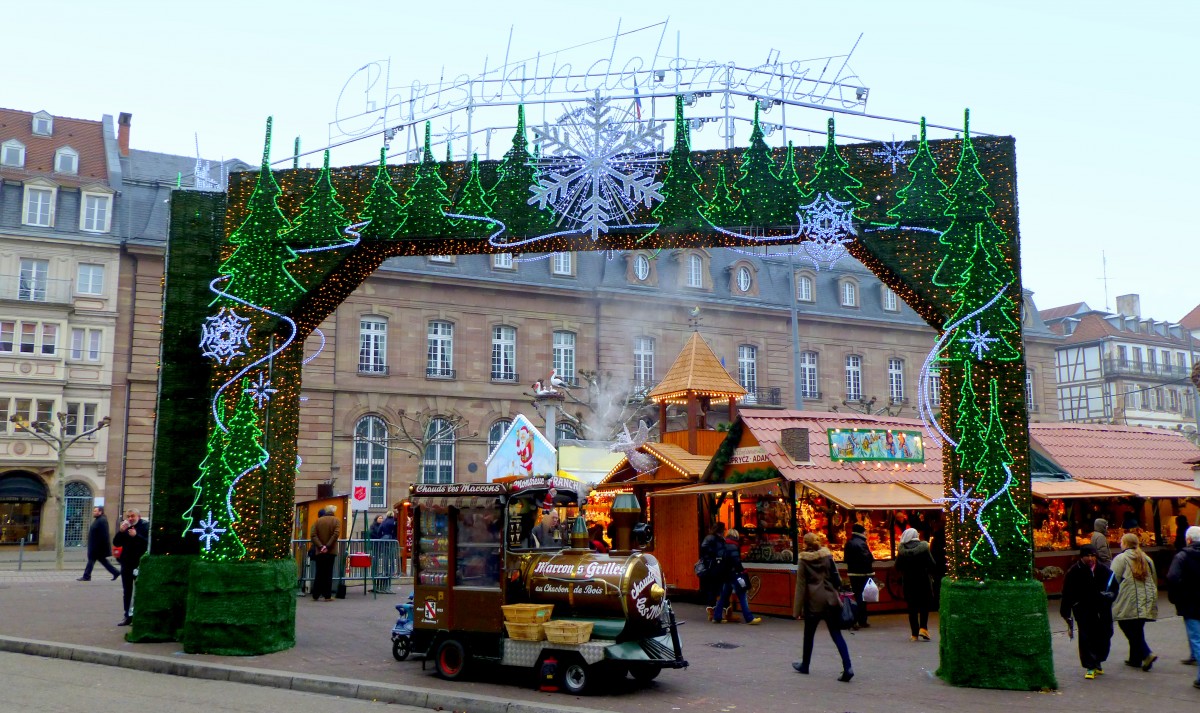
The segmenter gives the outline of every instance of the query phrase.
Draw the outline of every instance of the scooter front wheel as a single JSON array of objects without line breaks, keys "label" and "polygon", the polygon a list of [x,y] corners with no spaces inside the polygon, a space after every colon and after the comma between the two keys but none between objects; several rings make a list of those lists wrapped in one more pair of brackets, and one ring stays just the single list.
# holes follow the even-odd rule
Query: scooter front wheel
[{"label": "scooter front wheel", "polygon": [[392,650],[393,656],[397,661],[403,661],[407,659],[411,651],[411,639],[407,636],[397,636],[393,641],[393,646]]}]

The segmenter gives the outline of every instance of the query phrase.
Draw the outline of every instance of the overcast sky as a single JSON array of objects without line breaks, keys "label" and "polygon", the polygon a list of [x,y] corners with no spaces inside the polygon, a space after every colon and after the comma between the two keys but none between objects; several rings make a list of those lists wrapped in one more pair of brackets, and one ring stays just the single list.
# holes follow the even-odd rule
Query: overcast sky
[{"label": "overcast sky", "polygon": [[[858,42],[848,66],[869,91],[868,113],[951,126],[961,125],[963,108],[971,108],[973,130],[1016,137],[1024,283],[1041,309],[1081,301],[1102,310],[1106,303],[1101,254],[1107,259],[1107,305],[1114,309],[1117,294],[1140,293],[1143,316],[1176,321],[1200,302],[1200,242],[1192,212],[1197,198],[1200,142],[1197,138],[1200,4],[1191,0],[987,2],[717,2],[694,0],[648,9],[645,2],[502,3],[486,1],[419,4],[402,0],[145,2],[8,2],[3,18],[6,62],[0,72],[0,106],[89,119],[125,111],[133,114],[132,145],[140,149],[194,155],[196,133],[204,157],[259,161],[265,117],[275,116],[275,159],[286,158],[297,135],[306,151],[327,145],[340,91],[362,66],[389,58],[392,86],[480,72],[486,56],[492,68],[503,59],[512,29],[511,57],[531,57],[623,31],[667,21],[663,53],[674,55],[677,34],[682,56],[751,66],[763,63],[773,48],[784,61],[845,54]],[[905,125],[839,118],[839,131],[874,140],[910,137]],[[660,30],[627,44],[626,52],[652,58]],[[819,128],[828,112],[796,112],[788,120]],[[333,163],[353,163],[363,159],[344,150]]]}]

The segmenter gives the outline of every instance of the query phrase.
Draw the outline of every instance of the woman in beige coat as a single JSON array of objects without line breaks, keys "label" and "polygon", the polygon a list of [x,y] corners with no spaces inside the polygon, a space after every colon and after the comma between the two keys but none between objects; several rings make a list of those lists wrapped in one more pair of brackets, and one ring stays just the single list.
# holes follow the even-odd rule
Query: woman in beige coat
[{"label": "woman in beige coat", "polygon": [[1112,560],[1112,575],[1119,587],[1113,606],[1113,616],[1129,643],[1129,656],[1125,663],[1132,667],[1139,667],[1144,671],[1149,671],[1157,657],[1149,648],[1145,640],[1144,626],[1147,621],[1154,621],[1157,617],[1157,597],[1156,572],[1152,560],[1141,550],[1138,535],[1128,532],[1121,540],[1123,551]]}]

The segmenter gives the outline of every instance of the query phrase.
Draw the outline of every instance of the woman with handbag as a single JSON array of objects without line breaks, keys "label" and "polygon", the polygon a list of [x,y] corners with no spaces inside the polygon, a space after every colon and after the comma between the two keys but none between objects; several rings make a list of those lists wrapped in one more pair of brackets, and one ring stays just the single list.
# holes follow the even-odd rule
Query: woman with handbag
[{"label": "woman with handbag", "polygon": [[[713,623],[721,623],[726,603],[730,601],[730,596],[735,596],[740,605],[744,622],[750,625],[758,625],[763,621],[761,617],[755,617],[750,610],[748,602],[749,575],[745,571],[740,558],[740,534],[736,529],[730,528],[725,533],[726,538],[719,555],[724,579],[713,615]],[[732,602],[729,607],[732,611]]]},{"label": "woman with handbag", "polygon": [[1123,551],[1114,558],[1112,565],[1112,578],[1117,582],[1118,590],[1112,606],[1113,617],[1129,642],[1129,656],[1125,662],[1127,666],[1139,667],[1144,671],[1149,671],[1157,657],[1149,648],[1145,639],[1144,627],[1146,622],[1157,620],[1157,598],[1156,571],[1153,562],[1141,549],[1138,536],[1132,532],[1122,536],[1121,544]]},{"label": "woman with handbag", "polygon": [[918,530],[909,527],[902,534],[895,562],[895,569],[903,576],[903,593],[908,606],[911,641],[931,641],[928,626],[929,613],[933,606],[933,575],[936,565],[928,544],[920,540]]},{"label": "woman with handbag", "polygon": [[830,551],[821,545],[821,541],[815,533],[805,533],[803,540],[805,549],[799,555],[796,589],[798,600],[798,608],[803,614],[804,625],[802,661],[792,663],[793,668],[800,673],[808,674],[816,631],[820,621],[825,622],[841,658],[843,671],[838,681],[849,682],[854,675],[848,648],[842,633],[842,601],[840,596],[841,580]]},{"label": "woman with handbag", "polygon": [[1060,613],[1068,625],[1068,632],[1078,632],[1078,647],[1081,664],[1085,669],[1085,679],[1092,679],[1104,673],[1102,664],[1108,657],[1113,629],[1111,604],[1114,598],[1110,584],[1115,577],[1110,570],[1098,561],[1096,548],[1090,544],[1080,547],[1078,561],[1066,572],[1062,593]]}]

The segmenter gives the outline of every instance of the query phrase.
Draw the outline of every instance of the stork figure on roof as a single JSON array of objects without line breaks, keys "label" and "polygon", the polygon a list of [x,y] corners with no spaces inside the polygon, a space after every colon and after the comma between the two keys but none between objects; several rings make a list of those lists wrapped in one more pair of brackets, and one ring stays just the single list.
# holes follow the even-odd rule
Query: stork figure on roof
[{"label": "stork figure on roof", "polygon": [[654,456],[637,450],[648,441],[648,427],[646,421],[639,421],[639,427],[636,435],[631,436],[627,426],[623,427],[623,431],[617,435],[617,441],[610,447],[609,451],[623,453],[629,461],[630,465],[639,475],[652,472],[657,469],[659,463]]},{"label": "stork figure on roof", "polygon": [[572,386],[557,376],[557,369],[552,369],[549,379],[549,383],[553,388],[570,389]]},{"label": "stork figure on roof", "polygon": [[538,398],[545,398],[559,396],[559,392],[552,387],[546,386],[540,380],[533,383],[532,387],[534,396]]}]

